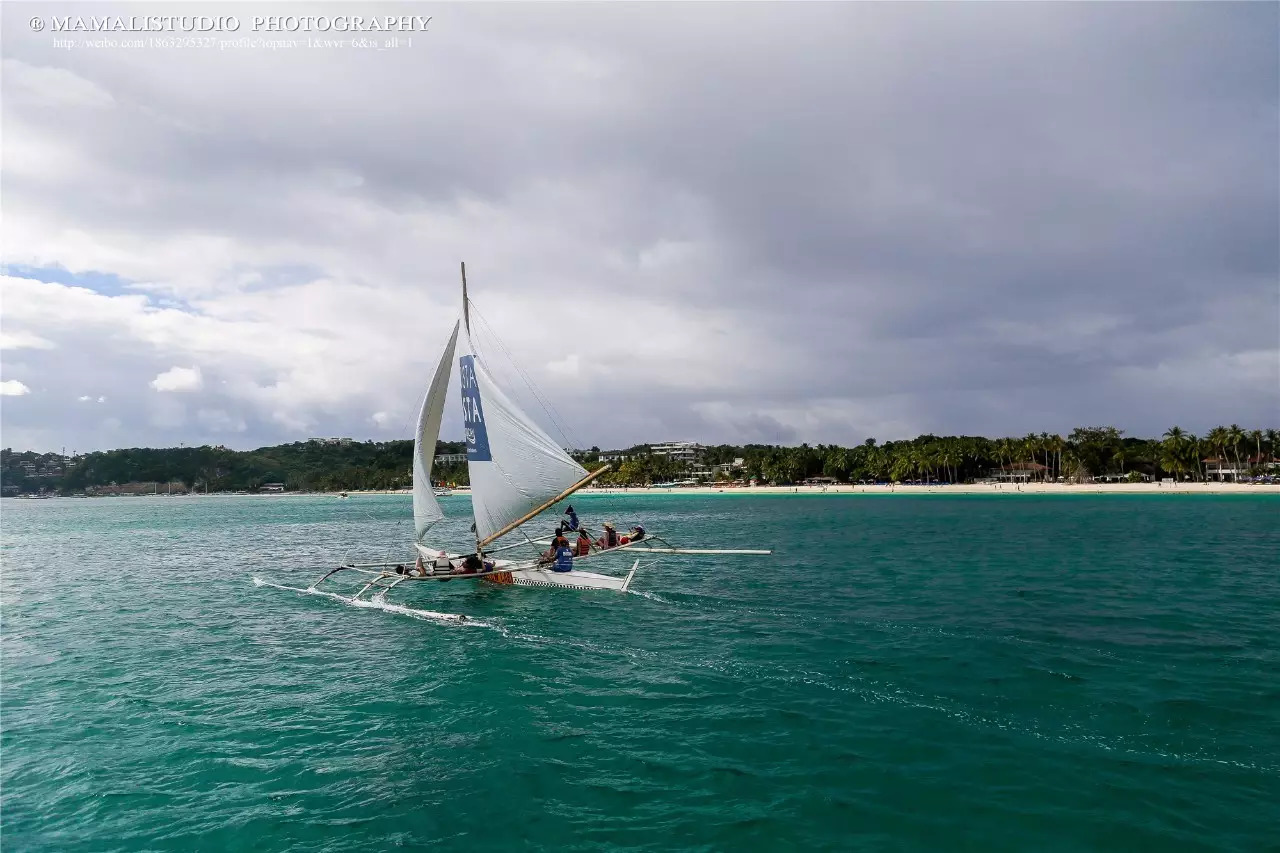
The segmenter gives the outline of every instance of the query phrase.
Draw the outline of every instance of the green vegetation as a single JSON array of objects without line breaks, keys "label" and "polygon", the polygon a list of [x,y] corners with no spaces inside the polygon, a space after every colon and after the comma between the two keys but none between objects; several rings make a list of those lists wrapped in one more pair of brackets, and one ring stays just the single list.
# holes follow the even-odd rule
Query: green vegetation
[{"label": "green vegetation", "polygon": [[[786,485],[821,476],[843,482],[968,482],[993,476],[1022,477],[1034,481],[1062,479],[1071,483],[1100,479],[1128,481],[1172,477],[1180,480],[1233,479],[1235,469],[1254,475],[1268,473],[1268,464],[1280,451],[1276,430],[1245,431],[1236,426],[1215,428],[1202,440],[1174,426],[1160,439],[1130,438],[1114,427],[1078,427],[1066,437],[1044,433],[1017,438],[941,437],[930,435],[879,445],[873,438],[854,448],[831,445],[784,447],[761,445],[705,447],[701,468],[711,472],[702,478],[725,480],[745,479]],[[651,455],[646,445],[619,452],[628,456],[600,479],[611,484],[640,484],[669,481],[689,476],[687,468],[664,456]],[[1204,460],[1221,458],[1230,469],[1228,473]],[[583,459],[588,466],[600,456],[594,452]]]},{"label": "green vegetation", "polygon": [[[81,492],[109,491],[128,484],[159,483],[204,491],[254,491],[269,483],[282,483],[287,490],[399,489],[411,486],[412,441],[333,443],[301,442],[243,452],[210,446],[160,449],[136,448],[98,452],[67,459],[58,454],[16,453],[9,449],[0,450],[0,482],[6,495],[46,492],[67,494]],[[433,475],[437,482],[466,483],[466,462],[436,466]],[[438,442],[436,454],[463,453],[462,443]]]},{"label": "green vegetation", "polygon": [[[1235,470],[1247,476],[1278,472],[1268,466],[1280,452],[1280,435],[1273,429],[1248,431],[1236,425],[1213,428],[1202,439],[1173,426],[1159,439],[1132,438],[1113,427],[1080,427],[1065,436],[1042,433],[1021,438],[941,437],[930,435],[880,445],[872,438],[855,447],[828,445],[789,447],[762,445],[705,447],[698,464],[690,466],[651,452],[648,444],[621,451],[626,456],[599,480],[603,483],[637,485],[693,478],[708,480],[751,480],[782,485],[825,476],[843,482],[967,482],[994,476],[1077,482],[1100,478],[1119,481],[1171,477],[1181,480],[1235,479]],[[399,489],[411,486],[412,441],[334,443],[302,442],[239,452],[220,447],[112,450],[67,459],[58,454],[0,451],[0,482],[6,495],[20,494],[140,491],[154,483],[202,491],[255,491],[270,483],[282,483],[287,490]],[[468,484],[466,462],[438,463],[432,474],[436,484]],[[439,442],[436,455],[463,453],[462,443]],[[583,465],[592,470],[600,461],[599,447],[580,456]]]}]

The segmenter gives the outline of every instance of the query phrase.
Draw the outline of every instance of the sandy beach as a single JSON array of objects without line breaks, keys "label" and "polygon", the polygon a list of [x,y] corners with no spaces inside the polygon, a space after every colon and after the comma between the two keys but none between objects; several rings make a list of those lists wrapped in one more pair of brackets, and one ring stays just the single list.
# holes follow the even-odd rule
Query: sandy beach
[{"label": "sandy beach", "polygon": [[601,488],[584,490],[584,494],[673,494],[834,495],[864,494],[873,495],[1040,494],[1267,494],[1280,495],[1280,487],[1273,486],[1227,483],[1193,483],[1173,484],[1151,483],[1081,484],[1027,483],[1021,484],[893,485],[773,486],[740,487],[636,488]]},{"label": "sandy beach", "polygon": [[[668,488],[628,487],[589,487],[581,491],[580,495],[609,495],[613,496],[669,494],[675,495],[928,495],[987,494],[1010,495],[1024,494],[1045,495],[1096,495],[1171,494],[1209,495],[1213,494],[1254,495],[1263,494],[1280,496],[1280,485],[1263,485],[1210,482],[1206,483],[1131,483],[1065,484],[1043,483],[1005,484],[777,486],[733,487],[708,486]],[[388,494],[386,491],[367,492],[349,491],[348,494]],[[469,488],[456,488],[452,493],[460,495],[469,494]]]}]

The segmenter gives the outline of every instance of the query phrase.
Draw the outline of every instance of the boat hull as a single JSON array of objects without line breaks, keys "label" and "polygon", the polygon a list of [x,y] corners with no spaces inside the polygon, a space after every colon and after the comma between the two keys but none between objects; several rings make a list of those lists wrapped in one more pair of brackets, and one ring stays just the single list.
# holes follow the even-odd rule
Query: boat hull
[{"label": "boat hull", "polygon": [[581,571],[557,572],[545,569],[522,569],[506,573],[511,577],[511,585],[535,587],[560,587],[580,589],[600,589],[620,591],[626,588],[629,577],[621,577]]}]

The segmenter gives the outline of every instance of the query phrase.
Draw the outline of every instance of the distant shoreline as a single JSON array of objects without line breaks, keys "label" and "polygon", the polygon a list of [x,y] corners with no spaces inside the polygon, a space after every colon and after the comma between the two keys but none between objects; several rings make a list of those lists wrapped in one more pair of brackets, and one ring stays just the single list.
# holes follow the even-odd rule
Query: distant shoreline
[{"label": "distant shoreline", "polygon": [[1001,495],[1034,494],[1265,494],[1280,495],[1280,487],[1215,482],[1171,484],[1151,483],[1079,484],[1034,483],[1014,484],[896,485],[774,486],[740,487],[719,487],[711,486],[680,488],[606,488],[585,490],[582,495],[685,494],[716,495],[746,494],[751,495],[921,495],[992,494]]},{"label": "distant shoreline", "polygon": [[[1016,484],[891,485],[779,486],[730,487],[705,486],[660,488],[639,487],[605,487],[584,489],[572,497],[588,498],[592,496],[699,495],[809,496],[864,495],[1009,495],[1027,494],[1042,495],[1068,494],[1073,495],[1128,495],[1139,494],[1162,495],[1280,495],[1280,486],[1209,482],[1172,484],[1150,483],[1077,484],[1032,483]],[[345,490],[348,496],[399,494],[412,494],[406,490]],[[267,497],[283,494],[306,494],[337,497],[338,493],[292,493],[257,495]],[[453,495],[470,495],[469,488],[452,489]]]},{"label": "distant shoreline", "polygon": [[[706,486],[661,488],[637,487],[611,487],[589,488],[575,494],[573,498],[645,496],[651,495],[726,496],[838,496],[861,495],[1197,495],[1270,495],[1280,497],[1280,485],[1263,485],[1210,482],[1173,484],[1155,483],[1072,484],[1038,483],[1008,484],[783,486],[729,487]],[[179,495],[127,494],[86,496],[95,498],[118,497],[248,497],[269,498],[285,496],[302,496],[332,498],[395,494],[410,495],[411,489],[394,490],[346,490],[342,492],[192,493]],[[55,498],[69,499],[74,496],[51,496],[45,498],[14,496],[7,498],[37,500]],[[454,495],[470,495],[470,488],[452,489]]]}]

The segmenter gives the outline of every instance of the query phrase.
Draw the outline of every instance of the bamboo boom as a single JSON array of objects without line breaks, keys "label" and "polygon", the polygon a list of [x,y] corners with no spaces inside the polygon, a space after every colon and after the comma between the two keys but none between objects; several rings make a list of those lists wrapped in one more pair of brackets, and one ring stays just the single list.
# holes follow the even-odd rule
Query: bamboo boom
[{"label": "bamboo boom", "polygon": [[479,548],[483,547],[528,521],[556,503],[566,498],[595,479],[609,469],[612,465],[606,464],[525,515],[496,532],[477,544]]},{"label": "bamboo boom", "polygon": [[742,549],[693,549],[671,548],[643,548],[643,543],[637,543],[641,546],[640,550],[656,553],[691,554],[716,555],[772,555],[772,550]]}]

